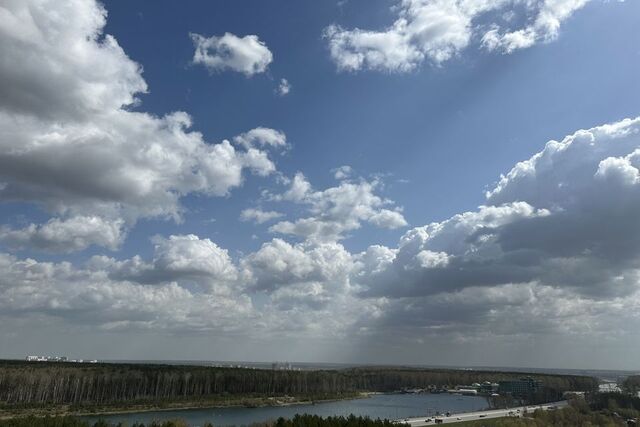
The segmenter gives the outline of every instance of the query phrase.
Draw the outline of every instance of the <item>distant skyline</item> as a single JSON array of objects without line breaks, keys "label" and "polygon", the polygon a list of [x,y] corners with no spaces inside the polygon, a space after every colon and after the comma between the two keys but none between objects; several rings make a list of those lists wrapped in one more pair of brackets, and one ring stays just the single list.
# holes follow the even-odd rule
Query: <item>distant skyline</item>
[{"label": "distant skyline", "polygon": [[440,365],[637,370],[640,345],[640,79],[640,2],[595,0],[484,1],[478,0],[380,0],[185,2],[161,1],[28,0],[0,2],[0,358],[23,358],[29,354],[69,354],[81,359],[221,360]]}]

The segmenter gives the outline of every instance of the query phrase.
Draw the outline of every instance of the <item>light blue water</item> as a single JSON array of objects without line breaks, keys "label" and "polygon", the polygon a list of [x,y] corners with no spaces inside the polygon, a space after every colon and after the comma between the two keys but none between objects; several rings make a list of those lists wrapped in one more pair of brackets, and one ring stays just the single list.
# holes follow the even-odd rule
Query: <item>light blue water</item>
[{"label": "light blue water", "polygon": [[252,423],[274,420],[280,417],[290,418],[297,414],[305,413],[323,416],[346,415],[352,414],[383,419],[394,419],[418,416],[431,415],[437,412],[467,412],[485,409],[489,406],[485,398],[472,396],[460,396],[445,394],[384,394],[374,395],[370,398],[312,404],[277,407],[197,409],[133,413],[95,417],[85,417],[89,422],[94,422],[101,418],[113,423],[124,422],[130,425],[136,422],[148,423],[154,420],[160,421],[178,419],[184,420],[191,426],[200,426],[207,422],[212,422],[216,427],[229,426],[245,426]]}]

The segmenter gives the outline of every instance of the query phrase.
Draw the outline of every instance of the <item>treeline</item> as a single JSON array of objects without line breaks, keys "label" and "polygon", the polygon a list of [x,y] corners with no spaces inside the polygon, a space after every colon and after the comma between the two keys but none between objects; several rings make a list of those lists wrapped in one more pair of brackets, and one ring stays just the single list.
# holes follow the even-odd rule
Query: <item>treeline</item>
[{"label": "treeline", "polygon": [[[114,424],[103,421],[98,421],[92,424],[88,422],[75,417],[68,416],[62,417],[41,417],[29,416],[31,417],[16,418],[5,420],[0,420],[0,427],[189,427],[187,423],[181,420],[159,421],[154,421],[148,424],[140,423],[135,423],[130,426],[123,423]],[[212,423],[207,423],[202,427],[213,427]],[[269,427],[265,425],[249,426],[252,427]]]},{"label": "treeline", "polygon": [[[563,427],[590,426],[607,427],[626,426],[627,424],[624,419],[605,412],[595,412],[585,408],[569,407],[554,411],[544,411],[538,410],[524,418],[511,417],[462,422],[455,424],[460,427]],[[252,424],[248,427],[407,427],[407,424],[395,424],[387,420],[373,420],[367,417],[358,417],[351,415],[347,417],[339,416],[325,418],[315,415],[295,415],[292,419],[279,418],[278,420]],[[187,423],[181,420],[165,421],[154,421],[150,423],[135,423],[131,425],[120,424],[110,424],[101,420],[92,424],[74,417],[49,417],[43,418],[30,417],[0,421],[0,427],[190,427]],[[213,427],[212,423],[205,423],[203,427]]]},{"label": "treeline", "polygon": [[590,406],[592,410],[606,411],[618,414],[627,418],[636,418],[640,417],[640,397],[628,394],[611,392],[609,393],[597,393],[589,397]]},{"label": "treeline", "polygon": [[[4,361],[0,363],[0,404],[7,406],[78,404],[102,405],[123,402],[161,401],[187,399],[196,400],[219,396],[312,396],[317,399],[351,394],[364,391],[379,392],[388,392],[407,387],[425,387],[431,384],[439,387],[487,381],[495,381],[522,377],[522,373],[433,369],[385,368],[359,368],[340,370],[295,371],[189,366],[127,364],[84,364]],[[597,380],[584,376],[529,374],[546,386],[560,392],[568,390],[590,391],[597,388]]]},{"label": "treeline", "polygon": [[316,415],[298,414],[291,419],[280,418],[270,427],[398,427],[407,426],[407,424],[395,424],[388,420],[373,420],[367,417],[358,417],[351,415],[347,417],[341,416],[337,416],[324,418]]},{"label": "treeline", "polygon": [[[316,415],[296,415],[291,419],[280,418],[276,421],[252,424],[248,427],[402,427],[402,424],[395,424],[387,420],[373,420],[367,417],[357,417],[353,415],[346,417],[340,416],[323,418]],[[74,417],[46,417],[42,418],[32,417],[21,418],[8,420],[0,420],[0,427],[124,427],[124,424],[110,424],[104,421],[99,421],[92,424]],[[148,424],[140,423],[135,423],[130,427],[189,427],[186,422],[179,420],[173,421],[154,421]],[[205,423],[203,427],[213,427],[212,423]]]},{"label": "treeline", "polygon": [[549,411],[537,410],[532,413],[528,413],[522,418],[508,417],[465,422],[455,425],[459,427],[545,427],[549,426],[560,427],[583,427],[594,426],[603,427],[628,426],[627,420],[636,418],[638,414],[625,413],[621,405],[629,404],[624,395],[619,393],[596,393],[589,396],[589,401],[578,399],[571,401],[569,406],[561,409]]},{"label": "treeline", "polygon": [[628,426],[624,420],[602,413],[590,412],[583,413],[572,408],[567,408],[555,411],[537,411],[529,417],[523,418],[501,418],[463,422],[454,425],[457,427],[556,427],[617,427]]},{"label": "treeline", "polygon": [[629,376],[623,381],[622,388],[626,391],[633,394],[637,394],[640,390],[640,375],[632,375],[630,376]]}]

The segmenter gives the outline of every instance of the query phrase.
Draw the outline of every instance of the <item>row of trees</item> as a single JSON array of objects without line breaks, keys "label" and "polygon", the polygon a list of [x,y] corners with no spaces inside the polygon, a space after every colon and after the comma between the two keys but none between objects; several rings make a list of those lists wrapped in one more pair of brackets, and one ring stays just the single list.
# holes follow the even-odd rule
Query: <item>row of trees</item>
[{"label": "row of trees", "polygon": [[[352,415],[348,417],[330,417],[324,418],[314,415],[308,415],[297,415],[291,419],[280,418],[276,421],[254,424],[248,427],[400,427],[387,420],[374,420],[364,417],[357,417]],[[43,418],[31,417],[6,420],[0,420],[0,427],[129,427],[122,424],[110,424],[101,420],[93,424],[73,417],[47,417]],[[173,421],[155,421],[148,424],[138,423],[133,424],[131,427],[189,427],[186,422],[179,420]],[[206,423],[203,427],[213,427],[212,423]]]},{"label": "row of trees", "polygon": [[[594,412],[587,407],[571,407],[555,411],[538,411],[523,418],[502,418],[465,422],[458,424],[462,427],[468,426],[487,427],[574,427],[579,426],[584,427],[595,426],[614,427],[627,425],[623,419],[617,418],[604,412]],[[357,417],[352,415],[347,417],[340,416],[323,418],[316,415],[303,414],[290,419],[280,418],[275,421],[254,424],[248,427],[403,427],[407,425],[395,424],[387,420],[375,420],[365,417]],[[146,424],[138,423],[128,426],[121,424],[111,424],[101,421],[92,424],[73,417],[43,418],[30,417],[0,421],[0,427],[190,427],[183,421],[157,421]],[[212,423],[206,423],[203,427],[213,427]]]},{"label": "row of trees", "polygon": [[627,392],[636,395],[640,392],[640,375],[631,375],[626,378],[622,384],[622,388]]},{"label": "row of trees", "polygon": [[[100,405],[121,402],[159,401],[204,398],[223,395],[238,396],[300,396],[331,397],[366,391],[388,392],[407,387],[425,387],[430,384],[439,387],[478,382],[518,378],[520,373],[431,369],[367,368],[337,370],[291,371],[260,369],[221,368],[191,366],[121,364],[105,364],[89,365],[53,363],[0,362],[0,402],[8,406],[54,404],[95,404]],[[590,391],[597,387],[597,382],[594,378],[581,376],[533,374],[534,378],[541,381],[545,386],[559,392],[567,390],[579,390]]]},{"label": "row of trees", "polygon": [[[99,421],[92,424],[88,422],[75,417],[41,417],[29,416],[31,417],[16,418],[5,420],[0,420],[0,427],[189,427],[187,423],[181,420],[169,421],[155,421],[146,425],[142,423],[135,423],[131,426],[121,423],[117,424],[113,424],[103,421]],[[207,423],[202,427],[213,427],[212,423]]]}]

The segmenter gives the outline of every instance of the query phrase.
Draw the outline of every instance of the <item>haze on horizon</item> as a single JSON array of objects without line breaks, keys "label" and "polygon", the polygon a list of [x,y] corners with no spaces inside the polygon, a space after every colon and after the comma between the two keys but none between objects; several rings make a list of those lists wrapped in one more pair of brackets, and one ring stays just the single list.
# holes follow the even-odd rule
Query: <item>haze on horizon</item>
[{"label": "haze on horizon", "polygon": [[85,359],[225,360],[620,369],[640,369],[636,356],[640,350],[640,15],[640,1],[572,0],[380,0],[185,2],[162,1],[0,0],[0,358],[22,358],[28,354],[66,355]]}]

